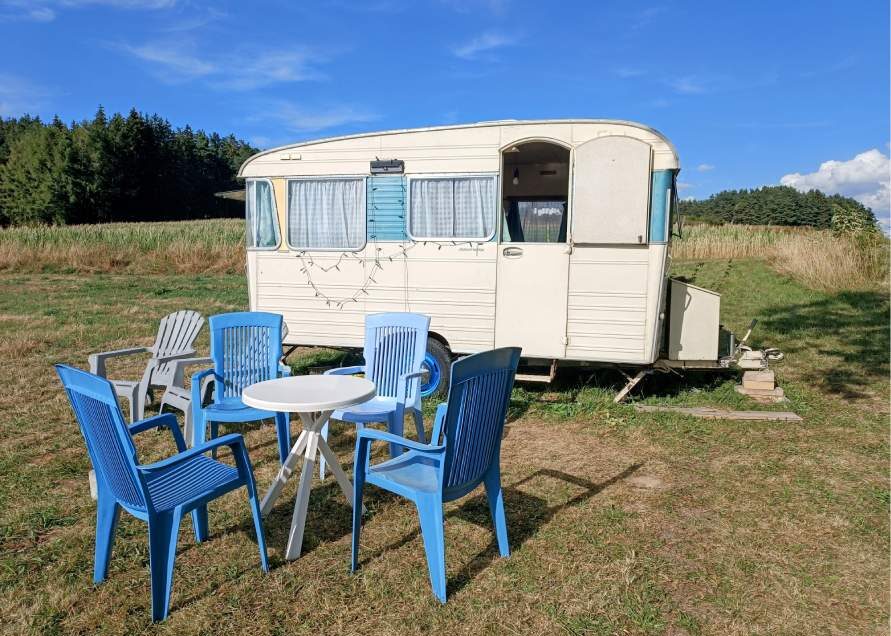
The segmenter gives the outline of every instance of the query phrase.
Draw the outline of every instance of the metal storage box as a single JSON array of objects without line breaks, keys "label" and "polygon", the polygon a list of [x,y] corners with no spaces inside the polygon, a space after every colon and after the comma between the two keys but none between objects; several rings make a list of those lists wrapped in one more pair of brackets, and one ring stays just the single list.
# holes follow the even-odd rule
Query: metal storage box
[{"label": "metal storage box", "polygon": [[668,355],[670,360],[716,361],[718,356],[720,303],[720,294],[674,279],[670,279],[670,301]]}]

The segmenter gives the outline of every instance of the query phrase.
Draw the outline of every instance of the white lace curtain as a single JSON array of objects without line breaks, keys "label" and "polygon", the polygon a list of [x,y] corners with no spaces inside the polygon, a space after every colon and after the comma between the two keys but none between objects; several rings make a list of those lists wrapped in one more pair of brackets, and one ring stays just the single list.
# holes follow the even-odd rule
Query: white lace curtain
[{"label": "white lace curtain", "polygon": [[246,184],[246,215],[247,227],[246,238],[248,247],[259,248],[265,248],[276,247],[279,243],[279,232],[272,190],[269,182],[248,180]]},{"label": "white lace curtain", "polygon": [[409,230],[412,237],[420,239],[486,239],[493,233],[495,221],[495,177],[458,177],[452,178],[411,179],[410,192]]},{"label": "white lace curtain", "polygon": [[288,236],[291,247],[299,249],[329,249],[358,250],[365,246],[366,230],[365,188],[363,179],[302,179],[289,181],[288,186]]}]

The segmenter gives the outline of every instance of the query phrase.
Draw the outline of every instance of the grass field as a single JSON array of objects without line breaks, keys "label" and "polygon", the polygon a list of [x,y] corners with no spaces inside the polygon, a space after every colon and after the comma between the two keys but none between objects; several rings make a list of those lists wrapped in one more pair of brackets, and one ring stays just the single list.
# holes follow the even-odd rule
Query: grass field
[{"label": "grass field", "polygon": [[[888,292],[878,287],[818,292],[776,272],[763,260],[705,258],[676,263],[676,272],[723,294],[723,323],[739,333],[753,316],[761,320],[754,343],[783,348],[788,358],[775,369],[802,423],[706,421],[669,414],[640,414],[610,401],[622,379],[612,374],[565,374],[548,388],[520,387],[514,393],[503,453],[503,469],[512,557],[498,559],[482,493],[447,506],[446,530],[449,603],[440,607],[430,594],[422,545],[412,506],[370,489],[360,573],[348,574],[350,511],[331,478],[313,488],[303,557],[294,563],[282,560],[293,500],[283,496],[265,524],[274,569],[265,576],[259,568],[248,508],[242,494],[229,494],[210,508],[211,540],[195,546],[188,520],[181,531],[170,619],[151,626],[145,525],[123,516],[107,583],[91,585],[94,511],[86,480],[89,464],[83,443],[51,366],[56,361],[84,366],[88,352],[150,342],[160,315],[188,306],[208,314],[246,307],[244,276],[222,272],[186,275],[138,270],[145,253],[135,250],[123,273],[68,271],[64,262],[36,272],[37,262],[0,274],[0,477],[0,632],[14,634],[365,634],[888,634],[889,599]],[[643,402],[761,409],[733,391],[733,376],[650,377],[643,386]],[[245,432],[260,487],[265,490],[278,468],[273,426],[241,426],[228,429]],[[142,461],[157,459],[173,450],[164,433],[148,432],[136,439]],[[350,473],[354,433],[337,426],[331,443]],[[118,365],[111,372],[122,375],[137,368]],[[316,362],[326,354],[306,351]]]}]

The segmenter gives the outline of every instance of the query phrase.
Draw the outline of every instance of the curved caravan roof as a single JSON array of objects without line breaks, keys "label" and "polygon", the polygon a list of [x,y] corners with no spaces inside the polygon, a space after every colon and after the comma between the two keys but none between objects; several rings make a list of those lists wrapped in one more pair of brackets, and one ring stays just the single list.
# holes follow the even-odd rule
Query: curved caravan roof
[{"label": "curved caravan roof", "polygon": [[676,169],[680,167],[675,148],[667,138],[657,130],[638,123],[617,120],[581,119],[577,120],[541,120],[531,121],[503,120],[470,124],[364,133],[302,142],[270,149],[252,156],[243,163],[237,176],[242,178],[259,177],[333,175],[368,175],[369,162],[375,158],[404,160],[406,173],[495,172],[500,170],[500,152],[507,146],[529,140],[552,141],[572,148],[600,136],[624,136],[637,138],[653,147],[653,169]]}]

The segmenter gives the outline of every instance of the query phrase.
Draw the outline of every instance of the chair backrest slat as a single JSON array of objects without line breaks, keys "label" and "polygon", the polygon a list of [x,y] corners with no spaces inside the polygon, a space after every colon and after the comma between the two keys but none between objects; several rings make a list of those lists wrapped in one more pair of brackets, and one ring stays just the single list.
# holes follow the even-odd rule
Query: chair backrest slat
[{"label": "chair backrest slat", "polygon": [[452,366],[448,404],[444,432],[446,447],[443,486],[447,489],[464,489],[474,487],[480,483],[493,461],[498,461],[502,434],[515,375],[520,355],[520,348],[508,347],[476,354],[455,362]]},{"label": "chair backrest slat", "polygon": [[214,392],[216,402],[240,400],[243,389],[248,385],[275,378],[278,374],[278,366],[282,353],[282,315],[263,312],[235,312],[210,316],[211,343],[210,350],[215,370],[223,379],[223,386]]},{"label": "chair backrest slat", "polygon": [[[188,310],[181,310],[163,317],[160,322],[158,332],[152,349],[154,356],[169,356],[182,354],[194,349],[194,343],[204,323],[204,319],[199,312]],[[155,373],[160,377],[165,378],[173,372],[172,363],[164,363],[157,366]]]},{"label": "chair backrest slat", "polygon": [[[420,371],[425,355],[430,318],[424,315],[404,312],[390,312],[370,315],[366,316],[364,356],[367,377],[375,383],[377,395],[383,397],[396,397],[400,376],[406,374]],[[419,384],[418,380],[411,380],[406,397],[406,404],[411,405],[417,401]]]},{"label": "chair backrest slat", "polygon": [[56,364],[57,372],[65,388],[86,443],[93,467],[117,500],[130,507],[143,509],[147,506],[144,489],[136,470],[137,461],[135,448],[117,402],[113,387],[106,379],[69,366]]}]

